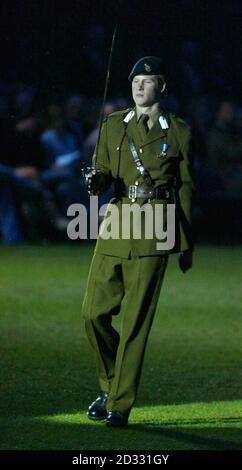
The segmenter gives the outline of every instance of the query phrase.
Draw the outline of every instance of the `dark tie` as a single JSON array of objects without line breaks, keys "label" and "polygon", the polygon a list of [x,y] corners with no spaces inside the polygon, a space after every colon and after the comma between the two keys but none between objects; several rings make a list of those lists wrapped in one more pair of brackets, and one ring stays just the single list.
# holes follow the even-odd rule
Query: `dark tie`
[{"label": "dark tie", "polygon": [[142,114],[139,120],[139,127],[142,135],[143,135],[147,134],[149,130],[148,125],[149,116],[146,114]]}]

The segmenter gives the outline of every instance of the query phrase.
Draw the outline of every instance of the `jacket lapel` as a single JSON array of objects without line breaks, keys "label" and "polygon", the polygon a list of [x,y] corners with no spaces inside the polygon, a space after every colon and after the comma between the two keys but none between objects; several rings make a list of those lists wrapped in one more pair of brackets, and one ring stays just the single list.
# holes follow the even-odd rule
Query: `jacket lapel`
[{"label": "jacket lapel", "polygon": [[[162,129],[159,119],[160,115],[164,115],[167,121],[170,128],[170,121],[169,116],[165,113],[161,113],[148,133],[144,137],[142,140],[138,127],[137,122],[137,117],[136,112],[126,125],[123,123],[126,128],[124,130],[134,141],[134,143],[140,147],[144,147],[155,141],[166,138],[167,140],[167,136],[169,129]],[[135,111],[135,108],[131,109]]]},{"label": "jacket lapel", "polygon": [[159,119],[157,119],[148,133],[145,135],[143,144],[144,146],[149,144],[154,141],[158,140],[167,136],[167,133],[168,129],[162,129],[160,124]]},{"label": "jacket lapel", "polygon": [[141,147],[143,142],[142,141],[141,136],[138,129],[137,122],[137,117],[136,113],[135,113],[131,120],[128,123],[126,127],[126,134],[131,137],[134,142],[136,146]]}]

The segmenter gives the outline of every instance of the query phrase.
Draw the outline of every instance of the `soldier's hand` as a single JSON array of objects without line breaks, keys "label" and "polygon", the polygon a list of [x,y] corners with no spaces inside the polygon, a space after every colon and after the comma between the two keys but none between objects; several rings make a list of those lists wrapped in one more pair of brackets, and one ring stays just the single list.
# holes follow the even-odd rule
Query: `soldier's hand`
[{"label": "soldier's hand", "polygon": [[192,267],[193,255],[192,251],[188,250],[183,252],[179,255],[179,267],[183,273],[184,273]]}]

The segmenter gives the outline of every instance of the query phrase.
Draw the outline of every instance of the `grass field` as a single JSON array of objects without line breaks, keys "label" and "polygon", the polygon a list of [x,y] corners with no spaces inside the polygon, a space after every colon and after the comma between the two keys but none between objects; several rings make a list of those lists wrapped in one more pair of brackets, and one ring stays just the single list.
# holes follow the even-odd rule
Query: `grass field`
[{"label": "grass field", "polygon": [[42,246],[0,247],[0,325],[1,347],[0,369],[1,379],[1,420],[0,449],[117,449],[152,449],[156,450],[187,449],[242,449],[242,356],[241,352],[242,308],[242,247],[197,247],[193,269],[184,276],[179,272],[175,255],[171,258],[151,335],[149,340],[138,398],[127,429],[107,429],[104,423],[93,423],[86,418],[86,409],[98,391],[93,355],[85,335],[81,307],[92,250],[90,246]]}]

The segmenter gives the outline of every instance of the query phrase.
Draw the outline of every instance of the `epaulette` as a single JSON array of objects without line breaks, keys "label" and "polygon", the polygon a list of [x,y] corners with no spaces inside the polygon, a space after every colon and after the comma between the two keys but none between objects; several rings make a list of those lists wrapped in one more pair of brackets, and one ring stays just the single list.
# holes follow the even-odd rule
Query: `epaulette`
[{"label": "epaulette", "polygon": [[111,118],[117,116],[122,116],[129,112],[129,111],[133,109],[134,108],[126,108],[128,109],[124,109],[122,110],[116,111],[108,115],[108,118]]},{"label": "epaulette", "polygon": [[189,124],[183,119],[171,113],[170,114],[170,118],[175,120],[177,123],[178,124],[182,125],[182,127],[189,128]]}]

